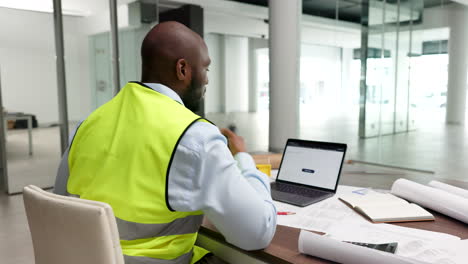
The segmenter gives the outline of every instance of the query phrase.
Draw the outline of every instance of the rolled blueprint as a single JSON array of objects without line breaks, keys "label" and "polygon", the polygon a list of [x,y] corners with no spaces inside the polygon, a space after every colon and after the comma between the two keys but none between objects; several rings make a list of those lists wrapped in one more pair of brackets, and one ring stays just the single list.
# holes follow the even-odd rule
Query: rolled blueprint
[{"label": "rolled blueprint", "polygon": [[427,186],[404,179],[399,179],[392,185],[391,193],[412,202],[459,220],[468,224],[468,199],[459,196],[442,190]]},{"label": "rolled blueprint", "polygon": [[443,190],[456,195],[463,197],[468,199],[468,190],[467,190],[457,187],[447,184],[437,181],[430,181],[428,185],[437,189]]},{"label": "rolled blueprint", "polygon": [[344,242],[302,230],[299,237],[299,252],[335,262],[347,264],[380,263],[378,264],[417,264],[426,263],[415,260],[399,256],[373,249]]}]

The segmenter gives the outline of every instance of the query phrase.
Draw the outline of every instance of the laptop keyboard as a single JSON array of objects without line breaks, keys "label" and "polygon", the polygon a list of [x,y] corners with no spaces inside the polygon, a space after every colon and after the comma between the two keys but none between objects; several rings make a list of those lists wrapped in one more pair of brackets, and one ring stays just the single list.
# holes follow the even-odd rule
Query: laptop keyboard
[{"label": "laptop keyboard", "polygon": [[278,191],[283,192],[295,194],[308,197],[315,197],[323,195],[325,192],[308,188],[303,188],[299,186],[292,185],[276,182],[272,187]]}]

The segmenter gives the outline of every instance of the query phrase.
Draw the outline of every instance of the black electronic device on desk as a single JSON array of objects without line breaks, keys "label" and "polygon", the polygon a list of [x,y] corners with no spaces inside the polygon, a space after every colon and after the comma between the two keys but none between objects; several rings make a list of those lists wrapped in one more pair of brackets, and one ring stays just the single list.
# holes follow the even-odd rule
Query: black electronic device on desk
[{"label": "black electronic device on desk", "polygon": [[395,253],[398,243],[396,242],[388,243],[376,244],[368,243],[358,242],[342,241],[344,242],[366,247],[382,251],[391,253]]},{"label": "black electronic device on desk", "polygon": [[336,192],[347,147],[347,144],[325,142],[311,141],[295,139],[288,139],[277,175],[276,182],[271,184],[271,190],[272,198],[275,200],[299,206],[306,206],[333,196]]}]

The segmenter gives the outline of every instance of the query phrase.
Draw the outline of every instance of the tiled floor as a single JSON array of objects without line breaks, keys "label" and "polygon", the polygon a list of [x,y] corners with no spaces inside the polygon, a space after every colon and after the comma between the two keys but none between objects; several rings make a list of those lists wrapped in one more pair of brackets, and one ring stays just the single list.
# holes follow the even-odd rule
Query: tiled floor
[{"label": "tiled floor", "polygon": [[2,192],[0,194],[0,263],[9,264],[34,264],[34,258],[32,244],[22,199],[22,195],[21,194],[9,196]]},{"label": "tiled floor", "polygon": [[[306,139],[334,141],[348,143],[347,159],[361,160],[405,167],[436,171],[435,174],[419,174],[416,179],[420,181],[426,177],[428,181],[433,178],[445,178],[463,180],[468,180],[468,145],[468,133],[463,126],[446,126],[442,121],[421,123],[419,128],[413,132],[363,140],[357,137],[357,127],[356,120],[342,119],[338,118],[312,122],[303,119],[300,133],[300,137]],[[19,172],[9,174],[14,176],[10,181],[11,185],[21,189],[22,185],[31,183],[41,186],[51,186],[59,159],[58,146],[58,128],[47,128],[34,130],[34,154],[32,158],[27,155],[27,140],[26,131],[9,133],[8,142],[11,151],[8,152],[9,161],[9,167]],[[0,263],[11,264],[34,264],[32,246],[21,195],[13,195],[9,196],[1,191],[0,196]],[[261,152],[267,151],[268,137],[268,115],[243,113],[225,115],[211,114],[207,117],[221,127],[235,122],[239,134],[243,135],[247,142],[250,151]],[[380,181],[386,186],[393,181],[393,177],[379,175],[370,176],[362,175],[372,181]],[[345,166],[346,171],[360,171],[359,167]],[[374,166],[374,170],[381,169]]]},{"label": "tiled floor", "polygon": [[7,166],[9,178],[8,182],[10,193],[14,193],[21,192],[23,187],[28,184],[33,184],[42,187],[50,187],[54,180],[61,154],[60,155],[59,127],[44,128],[34,129],[33,134],[33,155],[28,155],[27,130],[12,130],[8,131],[6,140],[7,144]]}]

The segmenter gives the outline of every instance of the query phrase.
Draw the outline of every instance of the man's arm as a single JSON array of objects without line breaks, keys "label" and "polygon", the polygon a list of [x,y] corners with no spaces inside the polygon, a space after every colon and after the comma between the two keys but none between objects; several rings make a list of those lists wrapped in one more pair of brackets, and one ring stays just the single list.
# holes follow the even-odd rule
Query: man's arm
[{"label": "man's arm", "polygon": [[67,184],[69,176],[68,156],[69,152],[69,148],[68,146],[62,157],[62,159],[59,165],[53,191],[55,194],[67,196],[70,194],[67,191]]},{"label": "man's arm", "polygon": [[243,249],[250,250],[265,248],[270,243],[276,228],[276,209],[272,202],[269,187],[269,181],[266,175],[257,170],[251,156],[244,152],[245,148],[241,139],[231,132],[222,131],[229,137],[229,142],[232,151],[235,155],[235,160],[226,144],[226,139],[216,127],[208,123],[198,122],[191,127],[182,138],[178,146],[170,169],[168,190],[169,204],[174,210],[183,211],[189,211],[202,210],[210,220],[225,237],[227,241]]},{"label": "man's arm", "polygon": [[67,190],[67,186],[69,175],[69,167],[68,162],[69,150],[71,146],[71,143],[73,139],[76,134],[79,127],[82,123],[85,120],[81,120],[77,125],[74,130],[69,136],[68,142],[68,146],[62,157],[61,161],[59,165],[53,191],[56,194],[67,196],[69,195],[68,191]]}]

